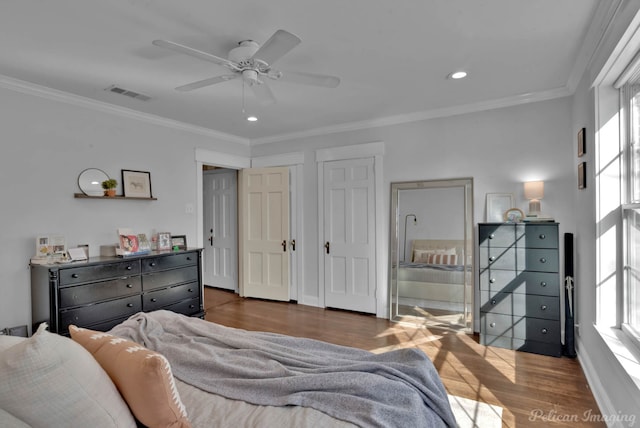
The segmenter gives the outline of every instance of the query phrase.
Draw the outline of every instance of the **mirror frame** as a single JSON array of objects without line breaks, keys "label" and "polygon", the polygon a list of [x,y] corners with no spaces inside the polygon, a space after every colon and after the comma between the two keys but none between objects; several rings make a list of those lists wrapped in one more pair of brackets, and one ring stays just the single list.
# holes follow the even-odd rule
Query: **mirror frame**
[{"label": "mirror frame", "polygon": [[473,332],[474,314],[474,254],[473,191],[473,178],[457,178],[453,179],[423,180],[416,181],[391,182],[391,198],[389,267],[389,320],[399,322],[397,295],[398,290],[397,277],[397,268],[399,264],[400,250],[399,246],[400,242],[399,195],[400,191],[416,189],[430,189],[462,187],[464,191],[464,247],[463,254],[465,270],[464,299],[464,319],[468,320],[465,330],[468,334]]},{"label": "mirror frame", "polygon": [[78,186],[84,195],[97,197],[105,195],[102,186],[102,181],[109,179],[109,176],[103,170],[96,168],[87,168],[78,175]]}]

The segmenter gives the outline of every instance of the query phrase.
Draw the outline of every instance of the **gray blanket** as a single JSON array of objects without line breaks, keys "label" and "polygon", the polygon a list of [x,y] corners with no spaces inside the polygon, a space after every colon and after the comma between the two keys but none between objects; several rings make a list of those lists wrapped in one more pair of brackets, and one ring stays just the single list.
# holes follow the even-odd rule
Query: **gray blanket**
[{"label": "gray blanket", "polygon": [[223,326],[202,320],[161,310],[149,313],[139,313],[111,330],[112,334],[135,341],[162,354],[169,360],[175,377],[200,389],[226,397],[260,405],[284,406],[291,405],[310,407],[363,427],[433,427],[456,426],[445,389],[435,368],[427,356],[419,349],[406,349],[377,354],[353,348],[335,345],[315,340],[263,332],[252,332]]}]

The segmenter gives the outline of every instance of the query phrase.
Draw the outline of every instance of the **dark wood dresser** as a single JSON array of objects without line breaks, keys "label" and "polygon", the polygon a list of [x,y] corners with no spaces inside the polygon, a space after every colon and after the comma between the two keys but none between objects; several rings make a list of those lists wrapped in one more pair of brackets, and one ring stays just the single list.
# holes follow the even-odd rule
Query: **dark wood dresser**
[{"label": "dark wood dresser", "polygon": [[201,249],[189,249],[175,252],[153,252],[147,255],[120,257],[94,257],[85,262],[74,262],[65,264],[31,265],[32,332],[36,330],[40,323],[47,322],[51,332],[68,335],[68,328],[71,324],[101,331],[108,330],[137,312],[165,309],[190,316],[203,317],[203,285],[201,273]]},{"label": "dark wood dresser", "polygon": [[479,229],[480,329],[480,338],[481,344],[559,357],[562,351],[561,342],[559,257],[558,223],[480,223]]}]

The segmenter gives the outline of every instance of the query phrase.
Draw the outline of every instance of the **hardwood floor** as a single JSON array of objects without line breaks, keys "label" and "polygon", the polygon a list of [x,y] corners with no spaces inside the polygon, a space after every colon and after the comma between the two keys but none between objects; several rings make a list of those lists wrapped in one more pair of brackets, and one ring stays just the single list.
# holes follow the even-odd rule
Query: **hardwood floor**
[{"label": "hardwood floor", "polygon": [[356,347],[377,353],[407,347],[417,347],[429,356],[440,374],[448,393],[503,407],[503,427],[553,426],[562,427],[606,427],[577,359],[551,357],[479,345],[477,336],[458,333],[452,331],[403,325],[367,315],[282,302],[274,302],[239,297],[231,292],[205,287],[206,320],[232,327],[250,330],[266,331],[321,340],[336,344]]}]

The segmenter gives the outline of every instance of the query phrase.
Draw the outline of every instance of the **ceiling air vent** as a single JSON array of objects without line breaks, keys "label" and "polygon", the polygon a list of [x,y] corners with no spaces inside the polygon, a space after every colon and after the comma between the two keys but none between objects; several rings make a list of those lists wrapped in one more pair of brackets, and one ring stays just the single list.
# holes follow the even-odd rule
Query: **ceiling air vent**
[{"label": "ceiling air vent", "polygon": [[129,90],[113,85],[112,85],[107,88],[104,90],[108,91],[126,96],[143,101],[148,101],[152,97],[150,97],[146,95]]}]

